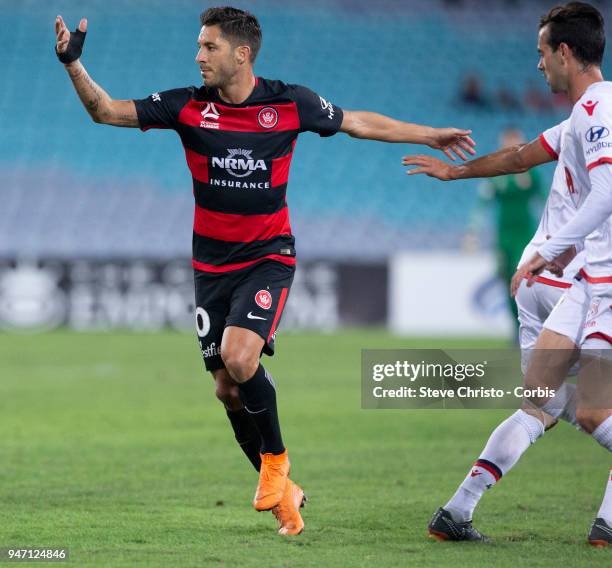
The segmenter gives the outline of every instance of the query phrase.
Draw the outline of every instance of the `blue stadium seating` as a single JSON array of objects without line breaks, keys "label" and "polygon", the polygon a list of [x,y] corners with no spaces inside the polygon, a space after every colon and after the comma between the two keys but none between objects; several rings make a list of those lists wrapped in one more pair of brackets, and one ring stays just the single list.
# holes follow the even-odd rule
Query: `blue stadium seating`
[{"label": "blue stadium seating", "polygon": [[[60,12],[73,29],[82,15],[89,18],[89,32],[83,61],[91,74],[114,98],[141,98],[153,92],[200,81],[194,61],[199,7],[186,0],[152,1],[51,0],[44,3],[28,0],[3,4],[4,85],[0,93],[2,204],[0,208],[0,255],[188,255],[190,245],[192,212],[190,180],[178,138],[171,132],[141,132],[98,126],[89,121],[53,52],[55,15]],[[479,74],[488,93],[505,84],[519,97],[530,82],[546,88],[537,70],[536,37],[538,17],[549,4],[537,2],[495,3],[466,0],[458,8],[444,2],[343,0],[286,3],[279,0],[236,2],[258,14],[265,39],[256,68],[258,75],[307,85],[343,108],[375,110],[407,121],[472,128],[481,154],[495,149],[500,129],[510,124],[520,126],[530,138],[563,118],[564,110],[547,113],[475,110],[461,106],[456,93],[466,73]],[[406,177],[399,158],[406,153],[424,151],[419,148],[352,140],[342,135],[323,140],[310,133],[300,137],[292,167],[288,198],[301,256],[380,257],[402,248],[457,248],[477,199],[474,181],[446,185],[424,177]]]}]

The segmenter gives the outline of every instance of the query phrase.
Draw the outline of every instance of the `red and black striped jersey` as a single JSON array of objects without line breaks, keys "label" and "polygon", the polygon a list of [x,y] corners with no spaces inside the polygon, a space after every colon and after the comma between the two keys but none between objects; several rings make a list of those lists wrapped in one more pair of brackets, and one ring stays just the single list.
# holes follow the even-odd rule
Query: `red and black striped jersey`
[{"label": "red and black striped jersey", "polygon": [[174,129],[180,136],[193,180],[195,207],[193,235],[193,266],[198,270],[213,272],[236,270],[266,259],[274,260],[291,265],[295,264],[295,240],[291,230],[286,199],[286,191],[291,160],[299,132],[310,131],[329,137],[340,129],[343,111],[304,86],[257,78],[253,92],[242,104],[229,104],[220,99],[216,89],[201,87],[182,88],[156,93],[145,99],[135,101],[139,123],[142,130],[154,128]]}]

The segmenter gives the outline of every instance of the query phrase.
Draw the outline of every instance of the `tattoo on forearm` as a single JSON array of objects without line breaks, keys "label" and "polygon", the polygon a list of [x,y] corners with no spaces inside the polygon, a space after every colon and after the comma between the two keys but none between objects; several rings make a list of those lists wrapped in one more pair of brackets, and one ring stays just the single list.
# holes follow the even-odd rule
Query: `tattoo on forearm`
[{"label": "tattoo on forearm", "polygon": [[98,111],[101,99],[101,94],[100,89],[93,81],[89,76],[86,76],[85,79],[92,92],[91,96],[86,104],[87,107],[90,112],[95,113]]},{"label": "tattoo on forearm", "polygon": [[113,101],[103,88],[98,85],[88,74],[86,70],[80,63],[73,64],[65,67],[80,100],[87,111],[95,121],[116,126],[131,127],[138,127],[139,124],[134,105],[131,101]]},{"label": "tattoo on forearm", "polygon": [[103,90],[92,80],[83,68],[79,66],[75,68],[71,67],[67,68],[68,73],[79,96],[86,109],[91,115],[95,117],[100,109],[100,105],[105,94]]},{"label": "tattoo on forearm", "polygon": [[86,104],[88,110],[93,113],[97,112],[99,105],[99,100],[93,99],[89,101]]},{"label": "tattoo on forearm", "polygon": [[67,70],[70,77],[73,81],[81,76],[83,73],[82,69],[78,68],[68,67]]}]

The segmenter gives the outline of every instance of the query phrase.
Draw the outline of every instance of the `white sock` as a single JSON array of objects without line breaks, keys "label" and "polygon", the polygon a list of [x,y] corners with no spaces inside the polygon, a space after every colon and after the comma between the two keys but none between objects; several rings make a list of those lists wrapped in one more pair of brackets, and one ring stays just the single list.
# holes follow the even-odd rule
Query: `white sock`
[{"label": "white sock", "polygon": [[608,473],[608,478],[605,492],[604,496],[603,501],[597,515],[598,518],[602,518],[606,521],[608,525],[612,526],[612,467]]},{"label": "white sock", "polygon": [[485,491],[489,489],[506,473],[512,468],[526,449],[544,433],[544,426],[540,420],[520,409],[498,426],[491,435],[482,453],[456,492],[444,508],[449,511],[456,522],[465,522],[471,520],[475,508]]},{"label": "white sock", "polygon": [[592,433],[593,438],[602,446],[612,452],[612,416],[610,416],[600,424]]}]

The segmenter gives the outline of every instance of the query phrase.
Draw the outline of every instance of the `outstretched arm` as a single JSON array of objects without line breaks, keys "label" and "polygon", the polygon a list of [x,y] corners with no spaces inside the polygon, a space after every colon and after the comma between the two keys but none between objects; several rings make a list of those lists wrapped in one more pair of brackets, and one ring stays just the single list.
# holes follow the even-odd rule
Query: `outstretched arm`
[{"label": "outstretched arm", "polygon": [[422,155],[404,157],[402,163],[406,166],[417,166],[416,169],[408,170],[408,175],[423,174],[445,181],[460,179],[491,177],[524,172],[535,166],[555,160],[546,149],[538,138],[528,143],[512,146],[456,166],[444,162],[434,157]]},{"label": "outstretched arm", "polygon": [[[87,111],[95,122],[117,126],[138,128],[139,124],[134,102],[130,100],[114,100],[98,85],[93,81],[81,63],[79,57],[70,62],[64,64],[66,70],[82,103]],[[56,39],[56,51],[59,56],[70,53],[70,48],[74,49],[74,36],[67,28],[61,16],[57,16],[55,23]],[[77,29],[81,34],[81,44],[78,48],[79,52],[87,30],[87,20],[82,18]],[[71,36],[73,43],[71,47]]]},{"label": "outstretched arm", "polygon": [[399,121],[377,113],[364,111],[352,111],[344,110],[343,119],[340,130],[356,138],[366,139],[396,143],[404,143],[423,144],[435,149],[441,149],[451,160],[455,159],[451,152],[463,159],[467,159],[463,151],[473,155],[475,143],[470,137],[471,131],[452,128],[436,128]]}]

